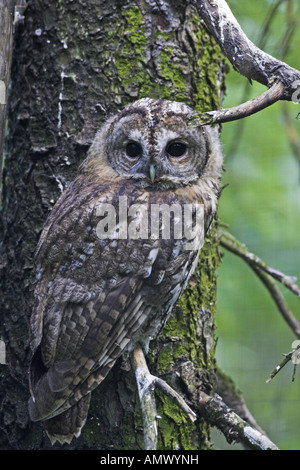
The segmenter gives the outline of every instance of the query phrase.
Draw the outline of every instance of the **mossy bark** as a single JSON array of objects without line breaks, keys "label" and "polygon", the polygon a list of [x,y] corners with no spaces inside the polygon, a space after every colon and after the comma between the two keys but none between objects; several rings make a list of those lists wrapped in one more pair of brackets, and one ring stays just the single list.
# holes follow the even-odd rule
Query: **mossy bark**
[{"label": "mossy bark", "polygon": [[[222,94],[223,60],[219,49],[205,29],[191,1],[149,0],[125,1],[113,0],[71,1],[32,0],[27,7],[25,24],[20,26],[15,43],[10,101],[8,149],[3,177],[1,276],[1,336],[5,340],[7,351],[7,365],[1,365],[0,449],[51,448],[40,423],[30,423],[27,412],[29,347],[28,342],[28,324],[32,305],[34,278],[33,254],[43,223],[61,192],[74,177],[97,129],[108,116],[134,100],[145,96],[183,101],[199,111],[214,109],[219,106]],[[218,244],[213,228],[203,248],[198,270],[160,337],[153,344],[147,360],[152,374],[163,374],[164,379],[186,396],[192,407],[200,387],[208,392],[215,388],[214,369],[214,321],[216,298],[216,269],[219,263]],[[80,438],[74,440],[68,449],[141,449],[143,440],[142,424],[134,376],[120,359],[106,379],[93,394],[88,421]],[[192,425],[173,403],[161,393],[157,393],[159,419],[159,449],[205,449],[209,447],[209,427],[200,419]]]}]

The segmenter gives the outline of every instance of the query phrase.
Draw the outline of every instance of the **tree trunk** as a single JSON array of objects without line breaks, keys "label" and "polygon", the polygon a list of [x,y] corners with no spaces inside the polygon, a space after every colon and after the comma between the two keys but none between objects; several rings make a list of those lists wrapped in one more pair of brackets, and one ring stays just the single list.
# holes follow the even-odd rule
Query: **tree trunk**
[{"label": "tree trunk", "polygon": [[[9,132],[3,180],[1,275],[1,337],[6,343],[7,365],[1,365],[0,400],[0,449],[23,449],[52,448],[41,424],[30,422],[27,411],[29,350],[28,327],[32,304],[34,280],[33,254],[45,219],[62,191],[73,178],[97,130],[106,118],[134,100],[145,96],[183,101],[201,113],[220,106],[223,71],[223,58],[218,47],[206,31],[191,1],[152,0],[123,1],[113,0],[71,1],[32,0],[28,5],[24,24],[19,27],[15,42],[9,110]],[[159,374],[188,400],[192,408],[201,389],[209,393],[215,386],[214,365],[214,323],[216,288],[215,271],[219,264],[218,243],[213,228],[204,246],[197,272],[161,335],[153,344],[147,360],[152,374]],[[142,422],[134,376],[125,363],[120,360],[102,384],[93,392],[89,416],[81,436],[65,448],[73,449],[141,449],[143,440]],[[159,416],[159,449],[206,449],[210,446],[208,425],[200,418],[192,425],[169,398],[158,392],[156,396]]]},{"label": "tree trunk", "polygon": [[[0,0],[0,173],[2,175],[4,142],[7,105],[7,101],[9,82],[11,62],[13,37],[13,31],[14,27],[13,23],[14,19],[14,2],[10,0]],[[1,188],[1,181],[0,183],[0,190]]]}]

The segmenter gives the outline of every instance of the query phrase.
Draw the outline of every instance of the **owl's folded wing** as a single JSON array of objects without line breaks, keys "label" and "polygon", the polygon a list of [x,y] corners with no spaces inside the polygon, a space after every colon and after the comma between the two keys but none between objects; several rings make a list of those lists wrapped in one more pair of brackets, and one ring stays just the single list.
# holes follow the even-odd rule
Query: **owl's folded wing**
[{"label": "owl's folded wing", "polygon": [[105,285],[99,291],[92,294],[91,298],[87,298],[87,292],[82,285],[76,286],[73,280],[71,288],[66,285],[62,288],[62,280],[58,279],[56,283],[60,285],[60,297],[55,296],[55,280],[51,286],[52,292],[44,306],[43,325],[47,332],[43,337],[34,354],[31,366],[31,384],[32,396],[29,407],[32,420],[37,420],[49,418],[60,413],[74,404],[84,396],[89,393],[101,382],[120,355],[150,314],[153,307],[146,304],[142,296],[141,287],[144,281],[141,277],[133,277],[127,276],[119,279],[114,285],[109,288]]}]

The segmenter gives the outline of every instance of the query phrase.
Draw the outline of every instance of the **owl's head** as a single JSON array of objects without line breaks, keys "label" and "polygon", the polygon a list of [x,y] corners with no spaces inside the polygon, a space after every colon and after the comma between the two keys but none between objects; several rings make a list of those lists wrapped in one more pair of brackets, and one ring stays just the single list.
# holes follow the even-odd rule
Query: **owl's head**
[{"label": "owl's head", "polygon": [[145,98],[131,104],[105,123],[98,133],[90,150],[87,161],[97,167],[97,162],[109,165],[114,172],[123,177],[132,179],[142,186],[176,187],[191,184],[207,173],[212,176],[211,171],[218,177],[221,169],[222,161],[218,135],[218,131],[207,127],[189,127],[187,123],[189,117],[193,115],[194,111],[184,103]]}]

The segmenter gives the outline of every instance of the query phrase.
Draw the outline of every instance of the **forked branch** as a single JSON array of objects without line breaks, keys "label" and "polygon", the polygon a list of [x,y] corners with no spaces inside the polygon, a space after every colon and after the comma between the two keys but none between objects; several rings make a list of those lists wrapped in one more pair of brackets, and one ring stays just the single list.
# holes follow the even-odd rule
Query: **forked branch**
[{"label": "forked branch", "polygon": [[275,368],[266,381],[266,383],[269,383],[282,369],[288,362],[292,361],[294,364],[292,379],[293,382],[295,379],[296,370],[297,366],[300,361],[299,359],[300,341],[296,340],[293,344],[295,347],[289,353],[285,354],[283,354],[284,358],[282,362]]},{"label": "forked branch", "polygon": [[300,299],[300,288],[295,282],[295,278],[284,274],[268,265],[258,257],[249,251],[247,249],[244,244],[241,243],[230,234],[222,230],[219,231],[220,237],[220,245],[243,259],[248,264],[263,283],[268,290],[279,311],[288,325],[297,337],[300,338],[300,324],[290,310],[283,296],[273,280],[274,278],[281,283],[297,296]]},{"label": "forked branch", "polygon": [[260,49],[249,40],[231,11],[225,0],[195,0],[195,4],[209,31],[214,37],[233,66],[235,70],[250,80],[255,80],[269,88],[277,81],[282,83],[284,87],[283,99],[292,101],[296,90],[300,85],[300,72],[287,64],[277,59]]},{"label": "forked branch", "polygon": [[[144,450],[156,450],[157,442],[157,419],[161,417],[157,416],[154,393],[154,387],[158,386],[184,411],[191,421],[195,421],[198,417],[185,402],[182,397],[165,382],[159,378],[151,375],[147,366],[143,351],[140,345],[136,345],[132,355],[131,363],[135,373],[138,390],[143,418],[144,430]],[[199,415],[203,417],[212,425],[217,427],[224,435],[229,443],[236,442],[241,442],[248,448],[252,449],[267,450],[278,450],[277,446],[264,434],[258,429],[251,426],[242,419],[232,410],[226,405],[218,395],[210,396],[200,391],[197,407]]]},{"label": "forked branch", "polygon": [[230,251],[234,253],[244,259],[248,264],[253,265],[262,270],[281,283],[292,292],[300,299],[300,287],[295,283],[296,279],[295,277],[289,276],[283,273],[278,270],[271,267],[257,256],[249,251],[248,250],[245,245],[240,242],[231,234],[223,230],[219,229],[220,241],[221,245]]},{"label": "forked branch", "polygon": [[190,125],[203,125],[227,122],[243,118],[261,110],[281,99],[299,103],[300,76],[300,72],[281,61],[268,54],[256,46],[253,42],[249,40],[231,11],[225,0],[194,0],[195,5],[199,12],[208,30],[214,37],[224,53],[231,63],[236,71],[247,78],[250,82],[254,80],[268,87],[268,89],[265,93],[254,99],[233,108],[219,110],[201,114],[193,117],[190,121]]}]

